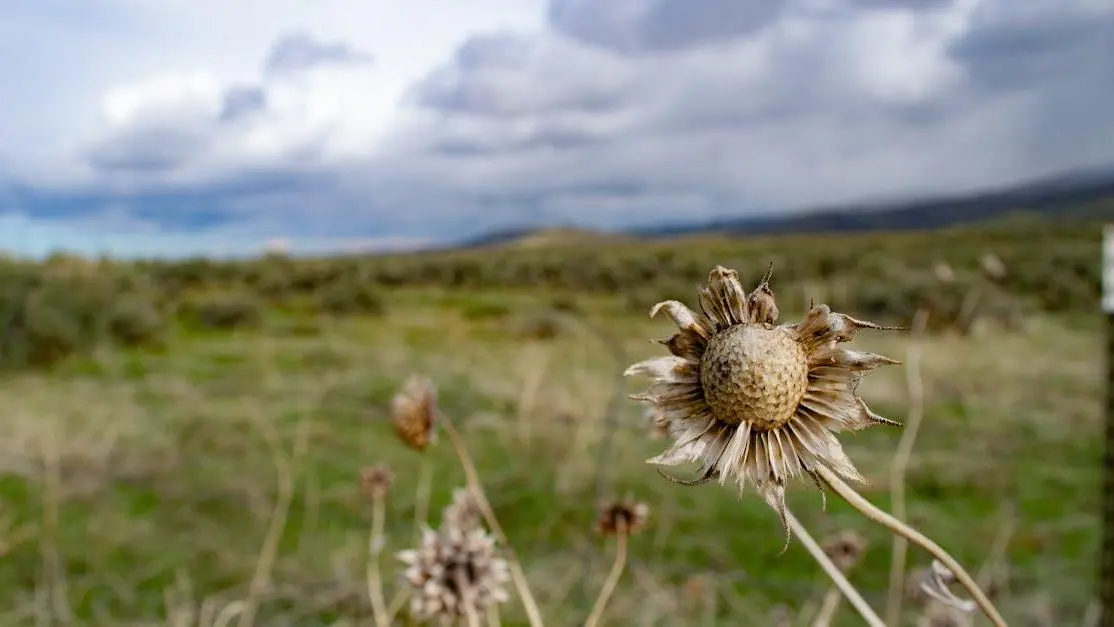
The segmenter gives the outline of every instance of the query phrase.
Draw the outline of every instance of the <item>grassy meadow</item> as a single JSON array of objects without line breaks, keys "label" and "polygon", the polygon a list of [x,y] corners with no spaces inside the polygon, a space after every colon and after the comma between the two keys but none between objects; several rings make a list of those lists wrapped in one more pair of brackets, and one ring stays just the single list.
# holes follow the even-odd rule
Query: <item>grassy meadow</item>
[{"label": "grassy meadow", "polygon": [[[1098,311],[1098,226],[1023,220],[939,232],[747,239],[699,238],[657,242],[597,241],[380,257],[134,263],[56,257],[39,264],[0,260],[0,407],[0,625],[213,625],[213,614],[235,600],[251,599],[258,625],[372,625],[366,578],[370,509],[358,486],[360,469],[383,461],[393,468],[383,569],[388,600],[400,589],[394,552],[413,546],[418,521],[436,522],[464,475],[444,436],[423,455],[401,445],[388,422],[390,399],[410,373],[424,373],[436,383],[440,408],[462,431],[493,506],[523,565],[548,625],[582,625],[611,564],[615,540],[594,533],[597,502],[629,495],[651,506],[649,527],[630,539],[630,563],[604,618],[607,625],[808,625],[830,584],[796,539],[785,553],[778,518],[757,496],[713,483],[693,488],[670,483],[643,461],[665,447],[629,395],[645,385],[620,376],[628,364],[666,351],[650,341],[674,333],[670,321],[646,317],[651,303],[671,297],[696,306],[695,286],[715,263],[737,268],[749,288],[771,261],[783,320],[797,319],[812,298],[857,317],[908,324],[919,309],[930,312],[926,334],[862,332],[855,344],[908,362],[868,376],[859,390],[877,413],[902,421],[924,409],[905,479],[908,520],[949,550],[987,585],[1012,625],[1080,625],[1091,601],[1098,561],[1103,341]],[[826,510],[816,489],[802,481],[790,487],[789,506],[818,539],[851,528],[870,544],[849,577],[880,612],[886,601],[892,537],[829,494]],[[863,494],[888,509],[893,458],[902,430],[882,426],[840,438],[870,483]],[[514,596],[501,610],[502,625],[526,625],[525,614]],[[919,372],[924,404],[911,400],[909,374]],[[926,555],[910,548],[909,570],[928,567]],[[863,624],[845,606],[833,625]],[[920,606],[908,601],[903,624],[914,625]]]}]

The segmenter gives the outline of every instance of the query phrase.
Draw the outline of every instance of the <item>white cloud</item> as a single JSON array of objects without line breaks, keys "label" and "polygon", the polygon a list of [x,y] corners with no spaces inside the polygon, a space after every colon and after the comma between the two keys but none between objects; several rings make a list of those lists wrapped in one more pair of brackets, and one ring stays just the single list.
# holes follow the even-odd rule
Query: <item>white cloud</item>
[{"label": "white cloud", "polygon": [[[32,190],[7,204],[42,219],[126,215],[162,230],[203,229],[254,239],[377,235],[442,236],[541,219],[608,226],[966,190],[1088,167],[1114,165],[1114,132],[1105,113],[1114,106],[1114,5],[1100,0],[796,0],[757,7],[730,0],[618,0],[614,2],[482,0],[467,3],[333,0],[312,5],[292,0],[219,4],[212,0],[99,0],[63,23],[27,9],[0,9],[0,77],[18,96],[0,129],[0,169]],[[26,63],[14,63],[3,46],[24,51]]]}]

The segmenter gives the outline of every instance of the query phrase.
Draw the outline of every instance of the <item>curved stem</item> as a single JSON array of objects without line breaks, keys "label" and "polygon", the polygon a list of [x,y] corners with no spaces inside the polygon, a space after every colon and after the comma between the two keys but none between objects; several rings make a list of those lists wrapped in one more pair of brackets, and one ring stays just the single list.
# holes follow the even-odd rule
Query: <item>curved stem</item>
[{"label": "curved stem", "polygon": [[837,494],[865,516],[923,549],[934,557],[954,574],[956,580],[971,596],[980,609],[996,627],[1008,627],[1007,623],[979,586],[961,565],[939,545],[922,533],[877,507],[861,495],[832,471],[823,465],[817,465],[817,475]]},{"label": "curved stem", "polygon": [[819,611],[811,626],[814,627],[830,627],[832,620],[838,609],[842,597],[841,592],[838,587],[833,585],[825,594]]},{"label": "curved stem", "polygon": [[793,535],[797,537],[821,567],[870,627],[887,627],[884,623],[828,556],[804,526],[787,507],[785,513],[786,521]]},{"label": "curved stem", "polygon": [[390,621],[382,584],[380,569],[380,558],[384,542],[383,531],[385,518],[384,507],[384,499],[381,495],[373,499],[372,528],[369,541],[369,558],[367,581],[369,598],[372,606],[374,619],[377,627],[389,627]]},{"label": "curved stem", "polygon": [[487,499],[473,461],[459,432],[445,414],[438,414],[439,421],[449,438],[451,444],[458,457],[466,477],[466,481],[487,524],[493,533],[503,546],[508,558],[508,562],[516,589],[526,612],[531,627],[542,627],[543,623],[537,604],[530,590],[526,576],[509,541]]},{"label": "curved stem", "polygon": [[617,537],[616,555],[612,567],[589,616],[585,623],[585,627],[594,627],[599,624],[607,604],[615,589],[625,569],[627,558],[628,534],[625,525],[620,522]]}]

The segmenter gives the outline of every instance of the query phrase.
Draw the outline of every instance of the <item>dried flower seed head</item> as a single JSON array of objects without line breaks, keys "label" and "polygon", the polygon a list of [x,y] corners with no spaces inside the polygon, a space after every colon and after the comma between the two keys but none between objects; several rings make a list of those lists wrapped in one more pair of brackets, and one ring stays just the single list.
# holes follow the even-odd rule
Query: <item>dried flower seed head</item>
[{"label": "dried flower seed head", "polygon": [[451,624],[470,614],[481,616],[493,605],[508,601],[506,585],[510,578],[507,561],[497,555],[494,538],[481,528],[466,530],[444,524],[439,532],[424,528],[418,549],[400,552],[397,557],[406,567],[402,577],[411,588],[410,613],[418,620],[438,619],[444,624]]},{"label": "dried flower seed head", "polygon": [[361,490],[368,499],[375,500],[383,498],[387,495],[394,480],[394,474],[386,464],[381,463],[374,466],[362,469],[360,473],[360,480]]},{"label": "dried flower seed head", "polygon": [[404,443],[418,451],[424,451],[434,440],[437,409],[436,404],[436,391],[432,382],[427,377],[412,374],[392,400],[391,411],[391,419],[397,434]]},{"label": "dried flower seed head", "polygon": [[466,488],[454,489],[452,502],[442,511],[442,525],[454,527],[467,531],[479,527],[482,520],[482,513],[478,501],[470,490]]},{"label": "dried flower seed head", "polygon": [[620,533],[632,535],[642,531],[646,524],[649,514],[649,508],[646,504],[629,500],[619,500],[605,503],[600,509],[596,524],[597,531],[604,535],[616,535]]},{"label": "dried flower seed head", "polygon": [[702,463],[701,477],[694,484],[718,478],[721,483],[732,477],[741,488],[752,482],[767,503],[779,513],[788,542],[789,532],[784,513],[786,481],[795,476],[808,475],[818,482],[817,468],[824,467],[849,480],[864,481],[834,435],[841,430],[859,430],[881,423],[898,425],[872,412],[856,392],[861,378],[874,368],[899,362],[879,355],[843,348],[862,328],[884,329],[888,328],[831,311],[827,305],[813,306],[799,323],[777,325],[778,310],[768,271],[758,286],[748,297],[735,271],[717,265],[710,273],[706,284],[698,289],[701,312],[694,312],[679,301],[664,301],[651,308],[651,317],[665,311],[679,328],[679,333],[662,342],[672,354],[633,364],[625,374],[650,376],[651,384],[647,392],[632,397],[660,410],[674,441],[669,450],[647,461],[668,466],[697,460]]},{"label": "dried flower seed head", "polygon": [[851,530],[845,530],[826,539],[823,544],[823,550],[828,557],[842,572],[846,573],[859,562],[867,546],[867,541],[859,534]]}]

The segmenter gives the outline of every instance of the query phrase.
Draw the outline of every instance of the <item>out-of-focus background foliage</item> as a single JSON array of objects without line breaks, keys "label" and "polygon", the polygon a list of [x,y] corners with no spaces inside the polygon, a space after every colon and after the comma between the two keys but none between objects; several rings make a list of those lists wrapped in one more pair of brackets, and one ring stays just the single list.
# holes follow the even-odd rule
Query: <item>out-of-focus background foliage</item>
[{"label": "out-of-focus background foliage", "polygon": [[[293,466],[293,502],[259,614],[262,625],[306,625],[369,621],[364,572],[369,512],[356,483],[360,467],[387,461],[399,476],[389,501],[388,550],[412,544],[420,457],[395,441],[386,418],[390,397],[410,372],[426,373],[437,383],[441,407],[461,426],[492,500],[552,625],[581,622],[607,569],[612,547],[592,532],[595,499],[630,494],[652,507],[650,530],[632,539],[632,563],[607,616],[616,625],[776,624],[776,615],[808,617],[828,586],[800,545],[779,556],[783,538],[776,517],[759,499],[711,484],[694,489],[668,483],[642,461],[664,447],[636,404],[624,398],[639,384],[621,379],[626,364],[662,351],[647,340],[669,336],[670,323],[646,317],[650,305],[665,298],[695,303],[695,287],[716,263],[735,268],[749,285],[771,264],[783,319],[795,319],[811,300],[874,321],[907,325],[921,308],[929,313],[926,335],[863,334],[865,346],[903,360],[915,340],[926,398],[924,422],[908,469],[908,518],[980,575],[1015,625],[1077,625],[1091,600],[1097,550],[1100,434],[1099,219],[1114,207],[1102,199],[1067,203],[1048,214],[1016,214],[935,229],[747,237],[720,233],[636,238],[569,230],[528,232],[460,249],[403,255],[127,262],[56,255],[43,262],[0,260],[0,401],[0,606],[4,624],[26,624],[49,610],[92,624],[160,624],[175,607],[225,602],[245,595],[277,497],[276,461],[289,460],[298,425],[308,428],[308,449]],[[798,485],[789,503],[817,536],[854,528],[872,543],[851,578],[879,608],[886,594],[890,537],[832,497],[825,512],[811,487]],[[889,468],[900,430],[880,428],[842,438],[870,482],[864,493],[884,507],[889,501]],[[911,411],[906,369],[897,366],[870,376],[860,390],[878,412],[902,421]],[[432,448],[431,524],[463,478],[449,448]],[[524,624],[521,609],[513,601],[503,612],[506,624]],[[910,570],[928,566],[922,555],[911,551]],[[860,624],[846,610],[836,624]],[[398,568],[384,564],[391,589]]]}]

